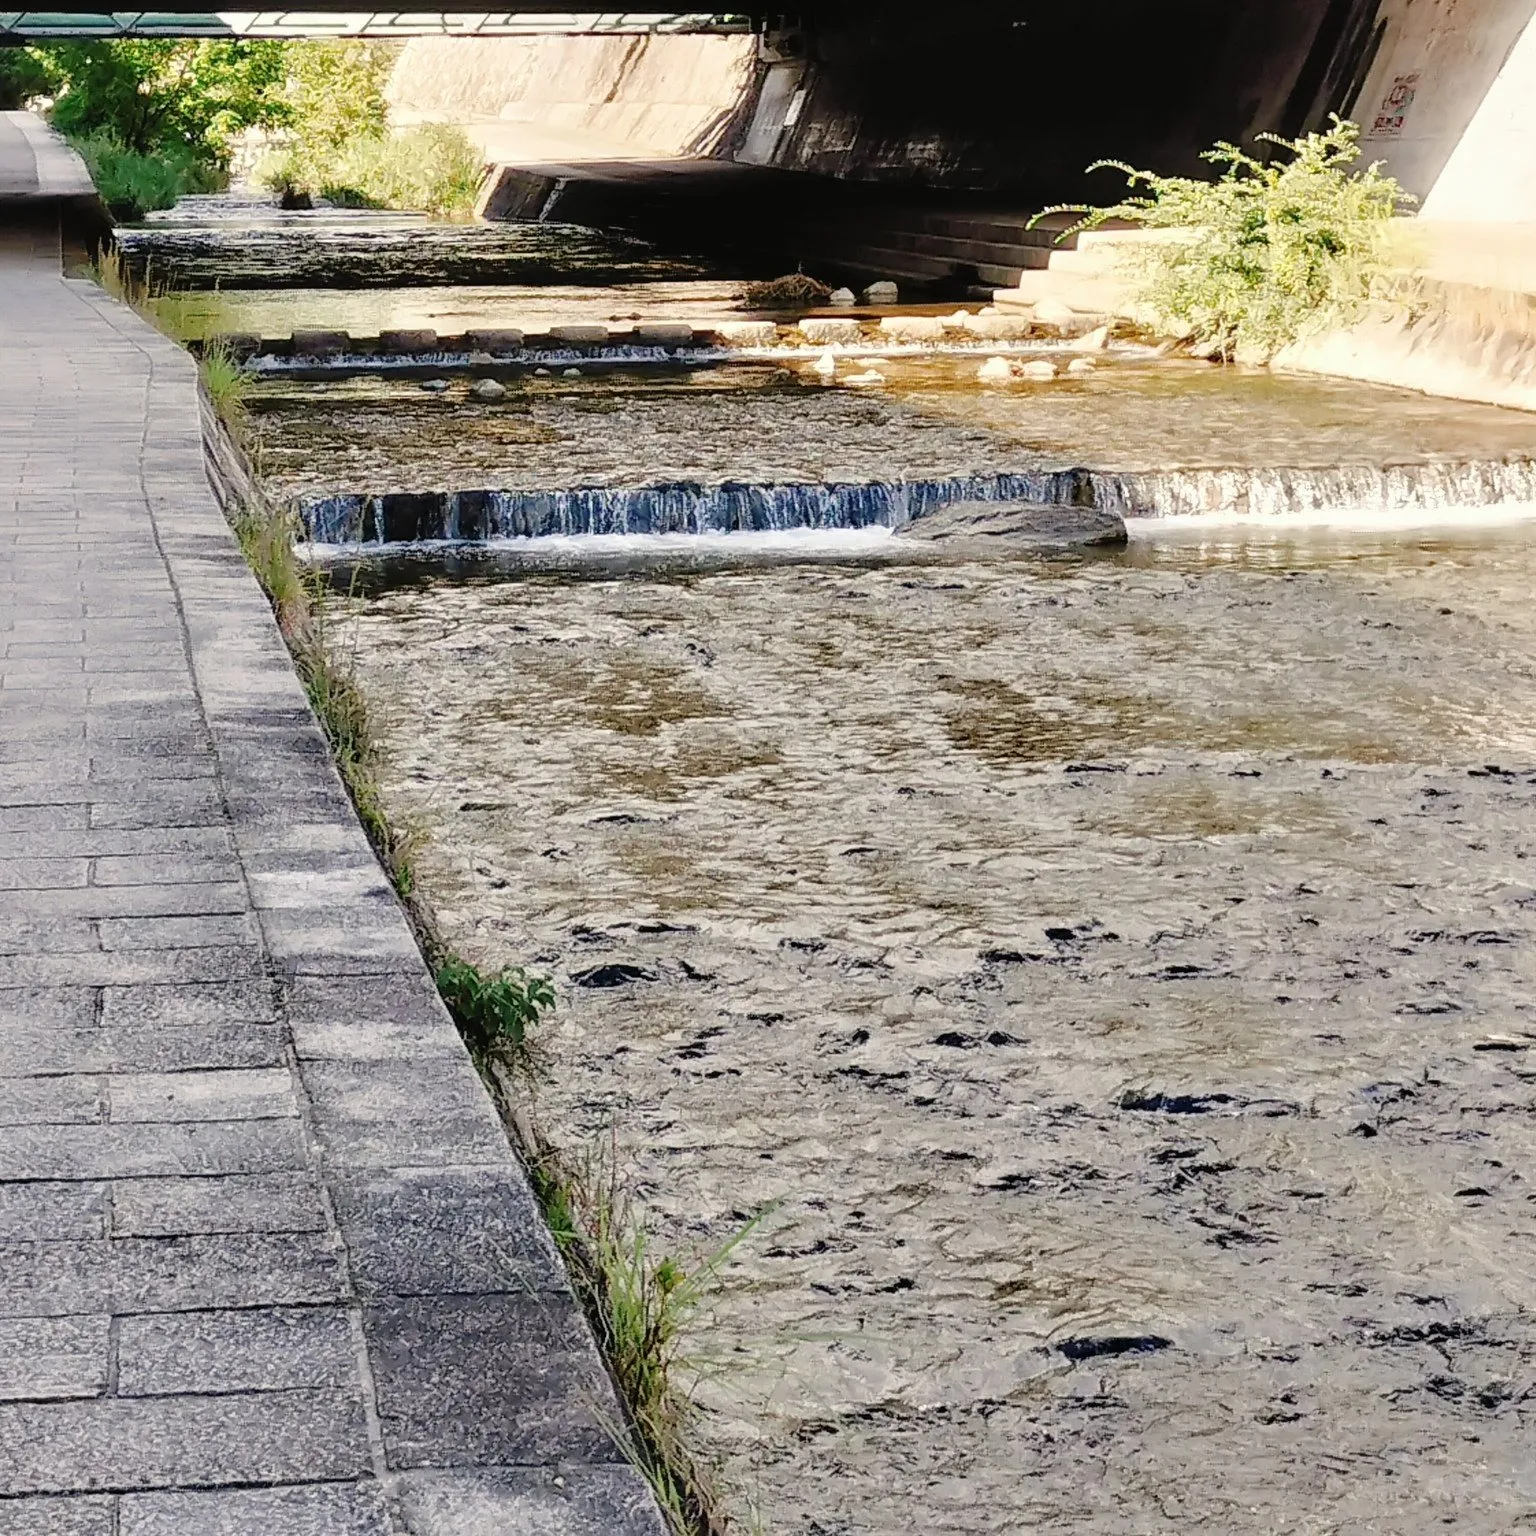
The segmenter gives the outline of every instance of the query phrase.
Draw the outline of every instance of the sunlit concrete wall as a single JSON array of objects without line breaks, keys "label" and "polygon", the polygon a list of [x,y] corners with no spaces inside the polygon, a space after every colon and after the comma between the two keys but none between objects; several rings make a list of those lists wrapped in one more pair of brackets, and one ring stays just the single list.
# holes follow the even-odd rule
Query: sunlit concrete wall
[{"label": "sunlit concrete wall", "polygon": [[[534,130],[524,138],[564,139],[573,151],[583,146],[600,155],[606,147],[630,155],[708,154],[718,148],[755,83],[757,45],[751,36],[663,35],[646,37],[549,36],[493,39],[416,39],[405,44],[387,91],[395,121],[448,120],[472,126],[493,123]],[[502,135],[515,144],[518,134]],[[471,134],[492,141],[496,135]]]},{"label": "sunlit concrete wall", "polygon": [[1382,0],[1379,13],[1381,36],[1373,64],[1352,111],[1365,130],[1364,146],[1369,158],[1377,158],[1422,201],[1425,218],[1536,223],[1536,0]]}]

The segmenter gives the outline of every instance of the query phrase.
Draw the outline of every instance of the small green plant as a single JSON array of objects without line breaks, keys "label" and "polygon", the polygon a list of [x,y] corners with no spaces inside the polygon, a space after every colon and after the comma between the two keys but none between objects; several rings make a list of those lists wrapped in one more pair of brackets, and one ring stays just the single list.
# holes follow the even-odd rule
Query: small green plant
[{"label": "small green plant", "polygon": [[1036,216],[1070,211],[1084,216],[1062,236],[1096,228],[1109,220],[1131,220],[1146,229],[1176,232],[1169,240],[1128,243],[1126,257],[1142,303],[1201,345],[1228,359],[1239,352],[1266,357],[1308,331],[1356,317],[1385,272],[1389,221],[1413,200],[1376,162],[1358,170],[1360,128],[1334,114],[1330,130],[1291,140],[1266,133],[1258,137],[1284,153],[1266,161],[1222,141],[1201,157],[1224,170],[1215,180],[1162,176],[1115,161],[1098,161],[1088,169],[1114,168],[1146,190],[1109,207],[1057,206]]},{"label": "small green plant", "polygon": [[578,1163],[564,1157],[548,1144],[523,1110],[509,1114],[537,1198],[570,1270],[630,1416],[630,1426],[612,1426],[616,1440],[650,1484],[675,1536],[717,1536],[727,1525],[710,1473],[690,1453],[695,1409],[678,1379],[688,1367],[680,1349],[686,1320],[718,1284],[722,1268],[739,1245],[771,1214],[771,1207],[758,1213],[712,1250],[689,1262],[658,1252],[620,1184],[616,1145],[592,1147]]},{"label": "small green plant", "polygon": [[549,979],[531,974],[520,966],[507,966],[489,976],[464,958],[450,954],[438,968],[435,977],[440,994],[454,1015],[469,1048],[482,1060],[498,1050],[519,1053],[527,1049],[530,1028],[556,1001]]},{"label": "small green plant", "polygon": [[226,425],[237,438],[243,435],[246,424],[245,403],[252,383],[250,373],[222,340],[216,339],[204,346],[199,362],[201,380],[211,402]]}]

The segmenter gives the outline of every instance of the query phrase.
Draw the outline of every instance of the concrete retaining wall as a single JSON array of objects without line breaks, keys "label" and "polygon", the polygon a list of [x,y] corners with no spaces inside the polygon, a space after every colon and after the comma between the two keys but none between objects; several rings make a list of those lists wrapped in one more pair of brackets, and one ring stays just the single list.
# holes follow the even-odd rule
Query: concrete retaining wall
[{"label": "concrete retaining wall", "polygon": [[1352,108],[1365,130],[1364,146],[1369,158],[1385,160],[1388,169],[1422,200],[1424,217],[1500,222],[1536,221],[1536,120],[1530,111],[1536,100],[1536,0],[1380,0],[1378,23],[1380,37],[1373,65]]},{"label": "concrete retaining wall", "polygon": [[387,92],[395,120],[445,119],[464,123],[473,137],[494,139],[475,130],[489,123],[532,126],[547,138],[562,134],[612,148],[617,155],[696,155],[713,153],[756,78],[756,42],[751,36],[659,36],[647,37],[593,37],[551,36],[491,39],[416,39],[405,44]]}]

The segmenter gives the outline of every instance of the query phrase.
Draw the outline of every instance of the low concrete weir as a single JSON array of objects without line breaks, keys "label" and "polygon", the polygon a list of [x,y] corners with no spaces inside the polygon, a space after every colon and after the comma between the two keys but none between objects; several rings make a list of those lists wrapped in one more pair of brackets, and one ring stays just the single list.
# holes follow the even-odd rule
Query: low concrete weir
[{"label": "low concrete weir", "polygon": [[[611,1435],[622,1414],[537,1207],[342,787],[270,612],[208,488],[193,361],[93,285],[60,277],[57,226],[36,200],[0,236],[0,881],[0,1520],[4,1532],[262,1532],[264,1536],[463,1536],[534,1528],[564,1536],[662,1536],[660,1513]],[[0,184],[39,186],[33,150],[13,122],[0,122]]]},{"label": "low concrete weir", "polygon": [[556,535],[671,534],[896,527],[933,510],[968,501],[1090,507],[1130,518],[1231,512],[1274,517],[1341,508],[1390,512],[1536,502],[1536,460],[1317,469],[1218,469],[1121,474],[1086,469],[958,476],[935,480],[811,484],[679,483],[556,490],[475,490],[342,495],[300,499],[294,506],[307,537],[321,544],[380,545],[434,541],[477,542]]}]

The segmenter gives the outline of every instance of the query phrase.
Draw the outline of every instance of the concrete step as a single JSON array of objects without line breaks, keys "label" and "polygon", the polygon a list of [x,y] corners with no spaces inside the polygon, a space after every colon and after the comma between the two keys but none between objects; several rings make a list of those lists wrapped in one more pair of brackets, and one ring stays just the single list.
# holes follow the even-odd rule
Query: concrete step
[{"label": "concrete step", "polygon": [[1000,241],[985,241],[940,235],[925,231],[894,230],[885,242],[892,249],[916,251],[926,255],[950,258],[955,264],[980,265],[989,264],[1021,268],[1045,268],[1054,257],[1050,250],[1039,246]]},{"label": "concrete step", "polygon": [[1022,272],[1017,285],[997,289],[993,301],[1001,307],[1034,305],[1046,299],[1054,299],[1082,313],[1122,313],[1132,305],[1130,285],[1098,277],[1085,277],[1048,269]]}]

